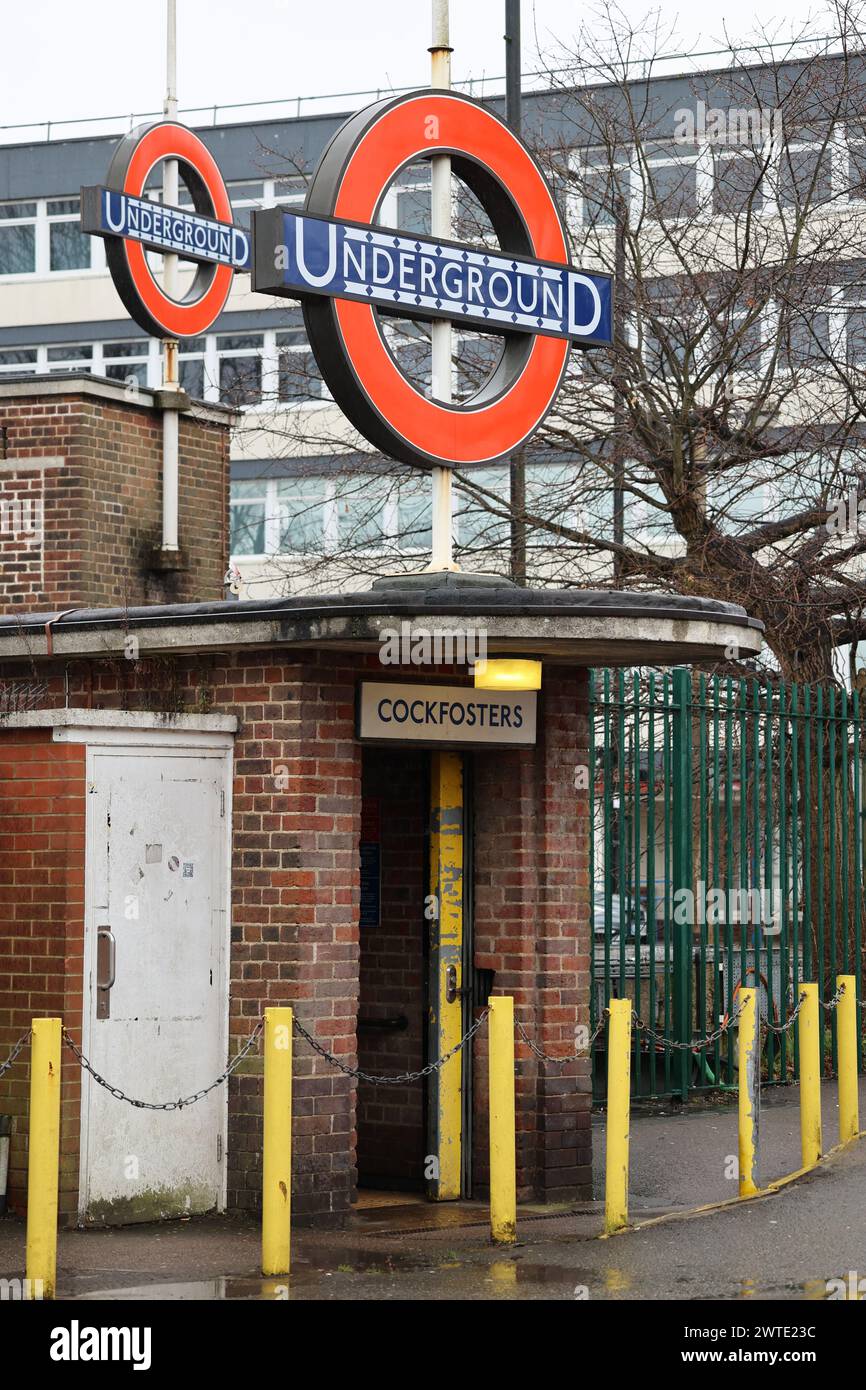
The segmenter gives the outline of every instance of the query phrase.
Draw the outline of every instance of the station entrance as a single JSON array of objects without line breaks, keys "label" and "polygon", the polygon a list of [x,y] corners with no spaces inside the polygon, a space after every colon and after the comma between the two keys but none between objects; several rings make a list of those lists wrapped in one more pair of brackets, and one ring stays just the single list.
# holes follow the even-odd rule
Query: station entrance
[{"label": "station entrance", "polygon": [[[360,985],[358,1023],[359,1070],[378,1077],[417,1073],[453,1048],[470,1024],[484,983],[472,969],[472,891],[471,758],[459,753],[369,746],[363,748],[360,856]],[[472,1046],[468,1047],[424,1078],[392,1085],[359,1080],[357,1098],[357,1157],[359,1190],[423,1194],[433,1201],[472,1196]]]}]

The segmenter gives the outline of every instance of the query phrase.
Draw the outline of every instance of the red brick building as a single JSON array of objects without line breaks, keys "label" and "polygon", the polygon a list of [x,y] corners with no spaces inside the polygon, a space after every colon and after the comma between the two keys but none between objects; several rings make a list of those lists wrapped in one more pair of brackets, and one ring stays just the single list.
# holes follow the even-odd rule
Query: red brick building
[{"label": "red brick building", "polygon": [[0,381],[0,611],[191,601],[223,597],[228,545],[229,444],[234,412],[224,407],[196,402],[180,415],[180,451],[184,466],[184,485],[180,502],[181,554],[168,563],[160,551],[161,525],[162,416],[156,392],[84,376]]},{"label": "red brick building", "polygon": [[[491,993],[513,994],[518,1018],[547,1053],[569,1055],[589,1014],[588,779],[575,774],[587,765],[587,667],[644,659],[671,662],[720,653],[735,633],[741,649],[756,650],[761,638],[741,609],[708,601],[611,593],[529,591],[471,576],[420,576],[379,582],[369,593],[230,604],[217,597],[224,549],[199,592],[212,602],[125,606],[117,592],[107,608],[69,589],[49,595],[56,608],[82,604],[69,613],[22,611],[0,620],[0,680],[44,683],[38,709],[6,714],[0,722],[0,1058],[37,1014],[58,1014],[98,1071],[135,1098],[172,1102],[209,1084],[254,1028],[265,1007],[288,1003],[320,1047],[350,1070],[389,1075],[420,1071],[436,1059],[451,967],[450,1027],[464,1032]],[[301,1220],[340,1220],[350,1211],[359,1184],[425,1190],[433,1197],[481,1194],[486,1178],[485,1031],[443,1073],[391,1087],[360,1080],[295,1040],[294,1209]],[[121,1221],[221,1207],[256,1208],[261,1182],[261,1063],[253,1049],[228,1081],[195,1105],[164,1111],[134,1110],[99,1087],[67,1050],[64,1066],[62,1210],[73,1221]],[[490,654],[531,655],[544,661],[535,737],[521,747],[494,729],[470,744],[421,736],[367,742],[359,729],[359,693],[365,683],[409,685],[404,708],[422,711],[442,686],[470,690],[466,668],[381,666],[382,635],[407,622],[414,628],[484,631]],[[542,1201],[586,1196],[590,1193],[590,1087],[587,1058],[551,1067],[521,1043],[517,1052],[518,1196]],[[20,1208],[26,1167],[26,1070],[18,1066],[0,1081],[0,1111],[14,1114],[10,1195]],[[194,465],[224,503],[222,424],[212,418],[186,420]],[[181,509],[182,545],[203,576],[217,508]],[[91,554],[104,571],[87,593],[111,595],[115,563],[131,565],[120,540]],[[148,428],[140,408],[112,405],[136,424],[145,468]],[[460,922],[460,942],[446,941],[445,901]],[[447,1183],[436,1166],[457,1154],[456,1179]],[[141,520],[124,533],[146,533],[147,498],[141,493]],[[86,405],[101,432],[107,407]],[[68,383],[70,412],[83,398]]]}]

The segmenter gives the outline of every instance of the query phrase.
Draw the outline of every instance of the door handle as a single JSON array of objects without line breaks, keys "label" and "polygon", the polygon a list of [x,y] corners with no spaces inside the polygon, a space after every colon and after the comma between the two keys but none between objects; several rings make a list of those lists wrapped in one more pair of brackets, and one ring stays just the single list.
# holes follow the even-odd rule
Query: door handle
[{"label": "door handle", "polygon": [[97,1004],[96,1015],[98,1019],[106,1019],[110,1017],[110,992],[115,982],[116,972],[116,939],[109,927],[100,927],[97,932],[97,969],[96,974]]},{"label": "door handle", "polygon": [[[111,989],[115,983],[116,969],[116,939],[109,927],[98,928],[97,975],[97,987],[101,989]],[[99,979],[99,968],[104,962],[103,952],[99,949],[103,940],[108,943],[107,962],[109,979]]]},{"label": "door handle", "polygon": [[458,998],[462,998],[468,996],[470,992],[468,988],[457,988],[457,970],[456,966],[451,965],[446,967],[445,976],[445,1003],[452,1004],[456,1002]]}]

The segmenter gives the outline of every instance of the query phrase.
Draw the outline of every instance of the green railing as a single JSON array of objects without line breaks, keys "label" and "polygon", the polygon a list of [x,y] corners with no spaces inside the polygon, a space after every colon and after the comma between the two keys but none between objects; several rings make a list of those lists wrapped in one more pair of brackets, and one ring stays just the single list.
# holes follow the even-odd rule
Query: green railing
[{"label": "green railing", "polygon": [[[678,669],[666,674],[603,670],[592,673],[590,715],[591,881],[593,885],[592,1028],[609,997],[630,997],[639,1016],[664,1038],[686,1046],[653,1043],[636,1029],[632,1087],[637,1095],[654,1096],[720,1088],[736,1084],[734,1031],[706,1046],[698,1044],[735,1011],[741,985],[757,986],[765,1023],[780,1025],[796,1004],[800,981],[816,979],[824,1001],[832,995],[837,971],[855,974],[861,1000],[863,925],[864,750],[859,697],[838,689],[709,677]],[[790,1080],[797,1075],[796,1041],[765,1028],[762,1067],[765,1084]],[[826,1069],[836,1070],[835,1014],[829,1014],[824,1038]],[[597,1094],[603,1094],[602,1056],[594,1064]]]}]

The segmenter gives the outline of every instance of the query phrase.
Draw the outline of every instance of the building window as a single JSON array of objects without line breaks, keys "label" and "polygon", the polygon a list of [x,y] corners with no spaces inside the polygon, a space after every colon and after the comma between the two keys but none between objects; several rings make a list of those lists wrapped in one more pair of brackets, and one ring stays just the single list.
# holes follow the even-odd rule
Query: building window
[{"label": "building window", "polygon": [[266,553],[266,528],[268,489],[267,479],[247,482],[232,482],[231,487],[230,524],[230,547],[232,556],[260,556]]},{"label": "building window", "polygon": [[206,338],[199,338],[182,341],[179,350],[179,378],[181,387],[192,399],[205,400],[205,368]]},{"label": "building window", "polygon": [[309,345],[299,309],[290,316],[294,321],[291,327],[275,333],[278,368],[278,401],[296,404],[311,399],[322,399],[323,383]]},{"label": "building window", "polygon": [[498,499],[502,509],[508,509],[510,492],[510,472],[507,466],[498,467],[473,469],[467,472],[467,477],[481,488],[494,495],[494,499],[475,500],[465,493],[461,494],[457,522],[457,538],[461,548],[489,552],[508,545],[510,538],[510,520],[497,516],[489,507],[496,507]]},{"label": "building window", "polygon": [[265,188],[263,182],[228,183],[227,188],[231,202],[234,222],[248,232],[250,231],[252,210],[261,209],[265,204]]},{"label": "building window", "polygon": [[678,155],[668,158],[647,160],[645,169],[640,169],[633,178],[632,186],[636,204],[644,209],[647,217],[655,220],[674,221],[694,218],[698,212],[696,159]]},{"label": "building window", "polygon": [[325,478],[314,476],[278,479],[276,488],[279,522],[279,537],[278,548],[281,553],[298,553],[321,552],[326,544],[326,506],[329,500],[329,488]]},{"label": "building window", "polygon": [[37,202],[0,203],[0,275],[33,274],[36,270],[36,226]]},{"label": "building window", "polygon": [[58,272],[91,268],[91,249],[92,237],[80,230],[80,200],[76,198],[47,200],[47,213],[49,228],[49,268],[51,272]]},{"label": "building window", "polygon": [[92,370],[93,360],[93,345],[78,344],[47,348],[46,361],[48,373],[67,373],[87,371]]},{"label": "building window", "polygon": [[149,340],[131,340],[102,344],[103,361],[102,376],[130,385],[148,386]]},{"label": "building window", "polygon": [[391,207],[395,226],[403,232],[429,236],[431,232],[431,192],[429,163],[407,167],[398,177]]},{"label": "building window", "polygon": [[8,375],[32,372],[35,373],[38,369],[38,354],[36,348],[23,348],[19,349],[6,349],[0,350],[0,374]]},{"label": "building window", "polygon": [[387,499],[387,487],[383,479],[375,476],[353,475],[344,482],[345,491],[341,490],[335,498],[337,522],[337,540],[341,550],[350,549],[354,551],[378,551],[382,549],[385,538],[385,510]]},{"label": "building window", "polygon": [[80,200],[75,197],[0,203],[0,275],[45,275],[92,270],[104,266],[104,253],[100,240],[83,233],[79,224]]},{"label": "building window", "polygon": [[237,407],[260,404],[262,396],[262,367],[263,335],[220,335],[217,340],[219,363],[219,392],[222,403]]},{"label": "building window", "polygon": [[763,166],[756,152],[749,150],[714,150],[712,151],[713,171],[712,210],[715,215],[738,217],[748,210],[757,210],[763,208],[762,186]]},{"label": "building window", "polygon": [[305,199],[307,187],[307,181],[303,175],[296,175],[285,178],[274,180],[272,194],[267,182],[265,186],[265,198],[266,204],[274,203],[278,205],[297,204]]},{"label": "building window", "polygon": [[831,152],[816,143],[787,143],[780,151],[775,169],[768,171],[767,180],[770,190],[770,202],[775,207],[813,207],[829,202],[832,191]]},{"label": "building window", "polygon": [[400,484],[398,491],[397,511],[398,547],[404,551],[424,551],[430,549],[432,542],[432,523],[431,484],[429,476],[423,475]]},{"label": "building window", "polygon": [[331,477],[315,474],[232,482],[231,490],[231,553],[233,557],[294,557],[353,551],[383,553],[388,545],[409,553],[429,550],[431,542],[431,488],[429,475],[411,476],[396,486],[386,475],[348,473],[344,476]]},{"label": "building window", "polygon": [[389,318],[384,316],[379,320],[386,344],[396,361],[402,373],[421,394],[429,397],[432,390],[432,357],[430,325],[402,318]]}]

